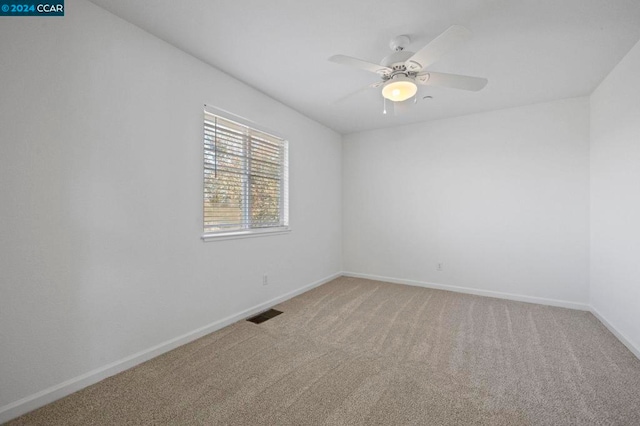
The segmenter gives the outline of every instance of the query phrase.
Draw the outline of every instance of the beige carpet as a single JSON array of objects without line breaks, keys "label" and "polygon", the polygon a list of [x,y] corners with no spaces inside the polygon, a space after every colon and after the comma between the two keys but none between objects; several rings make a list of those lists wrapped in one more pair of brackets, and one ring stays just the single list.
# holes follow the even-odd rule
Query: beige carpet
[{"label": "beige carpet", "polygon": [[640,363],[591,313],[351,278],[340,278],[277,306],[285,313],[257,326],[244,320],[17,419],[11,425],[96,425],[156,424],[311,425],[315,424],[446,425],[636,425],[640,424]]}]

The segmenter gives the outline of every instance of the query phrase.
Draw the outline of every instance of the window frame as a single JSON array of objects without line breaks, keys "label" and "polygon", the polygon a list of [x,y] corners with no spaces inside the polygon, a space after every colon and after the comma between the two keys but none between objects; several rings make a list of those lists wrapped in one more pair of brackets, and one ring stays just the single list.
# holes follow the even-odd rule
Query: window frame
[{"label": "window frame", "polygon": [[[201,220],[202,232],[201,239],[206,242],[213,241],[287,234],[291,231],[289,223],[289,140],[280,134],[245,118],[216,107],[205,105],[203,113],[203,127],[204,125],[204,116],[208,113],[238,124],[252,130],[269,135],[282,140],[284,153],[283,163],[282,180],[280,187],[280,213],[283,217],[281,226],[272,226],[256,228],[233,229],[228,231],[222,230],[223,231],[209,232],[205,231],[205,181],[206,175],[205,166],[205,156],[206,151],[204,141],[204,133],[201,141],[202,145],[202,160],[201,167],[203,167],[202,196],[202,222]],[[243,211],[243,215],[249,214],[249,206],[247,202],[246,207]],[[242,197],[247,197],[249,193],[244,193],[249,189],[245,188]]]}]

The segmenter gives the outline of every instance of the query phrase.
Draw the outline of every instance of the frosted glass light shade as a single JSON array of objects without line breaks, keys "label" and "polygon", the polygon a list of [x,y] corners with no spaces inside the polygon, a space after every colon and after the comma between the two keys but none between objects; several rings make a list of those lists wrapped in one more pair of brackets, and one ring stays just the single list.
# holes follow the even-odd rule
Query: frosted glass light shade
[{"label": "frosted glass light shade", "polygon": [[396,78],[391,80],[384,85],[382,92],[383,97],[394,102],[398,102],[406,100],[414,96],[417,92],[417,87],[415,83],[411,80],[407,78]]}]

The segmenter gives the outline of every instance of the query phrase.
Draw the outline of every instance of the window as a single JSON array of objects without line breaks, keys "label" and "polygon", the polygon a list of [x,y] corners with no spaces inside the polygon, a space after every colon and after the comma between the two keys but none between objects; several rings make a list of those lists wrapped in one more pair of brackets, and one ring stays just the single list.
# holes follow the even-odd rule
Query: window
[{"label": "window", "polygon": [[288,230],[288,149],[287,142],[281,138],[209,112],[205,110],[204,124],[204,237],[237,236],[268,233]]}]

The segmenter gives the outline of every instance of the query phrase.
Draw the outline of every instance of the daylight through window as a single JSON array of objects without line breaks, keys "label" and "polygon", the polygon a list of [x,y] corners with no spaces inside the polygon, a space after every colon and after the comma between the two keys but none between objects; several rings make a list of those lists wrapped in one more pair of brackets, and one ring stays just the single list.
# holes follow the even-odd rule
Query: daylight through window
[{"label": "daylight through window", "polygon": [[288,225],[288,161],[287,142],[283,139],[205,111],[204,122],[204,234],[251,233],[285,230]]}]

